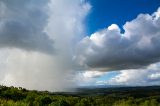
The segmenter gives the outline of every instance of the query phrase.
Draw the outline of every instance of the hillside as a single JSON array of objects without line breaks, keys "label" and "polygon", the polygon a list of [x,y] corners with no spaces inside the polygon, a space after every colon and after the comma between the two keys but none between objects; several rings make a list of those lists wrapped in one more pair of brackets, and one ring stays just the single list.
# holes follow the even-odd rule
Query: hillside
[{"label": "hillside", "polygon": [[45,91],[27,90],[24,88],[18,87],[20,88],[14,87],[12,87],[0,86],[0,102],[1,106],[42,106],[46,105],[51,106],[160,106],[160,86],[156,86],[138,87],[125,87],[105,88],[77,88],[76,92],[51,92]]}]

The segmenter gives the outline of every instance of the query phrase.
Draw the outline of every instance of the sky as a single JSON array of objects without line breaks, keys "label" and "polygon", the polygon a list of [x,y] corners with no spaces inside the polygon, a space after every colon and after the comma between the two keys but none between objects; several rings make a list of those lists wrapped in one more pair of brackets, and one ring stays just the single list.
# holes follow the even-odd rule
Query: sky
[{"label": "sky", "polygon": [[123,0],[119,1],[115,0],[68,0],[29,0],[25,1],[19,0],[0,0],[0,84],[10,86],[24,87],[30,89],[56,91],[65,91],[73,89],[80,86],[92,86],[109,85],[138,86],[159,85],[160,83],[160,38],[160,0]]},{"label": "sky", "polygon": [[160,1],[158,0],[106,0],[100,0],[102,1],[96,0],[88,0],[88,2],[92,5],[92,9],[89,14],[86,20],[87,28],[88,31],[86,32],[89,34],[91,34],[98,30],[102,29],[109,26],[114,23],[115,23],[121,28],[122,32],[123,30],[122,26],[127,22],[125,21],[130,21],[136,18],[138,14],[142,13],[146,13],[151,14],[159,7],[160,3]]}]

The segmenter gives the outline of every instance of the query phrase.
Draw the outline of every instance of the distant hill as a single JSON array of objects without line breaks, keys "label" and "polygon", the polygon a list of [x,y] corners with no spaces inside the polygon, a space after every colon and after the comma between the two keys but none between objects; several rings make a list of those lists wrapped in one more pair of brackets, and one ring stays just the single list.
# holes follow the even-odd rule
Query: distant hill
[{"label": "distant hill", "polygon": [[103,86],[99,87],[91,87],[77,88],[77,92],[76,93],[80,95],[112,95],[114,94],[118,96],[124,96],[128,95],[131,96],[135,96],[144,97],[152,95],[160,95],[160,86],[143,86],[129,87],[125,86],[127,87],[121,86]]}]

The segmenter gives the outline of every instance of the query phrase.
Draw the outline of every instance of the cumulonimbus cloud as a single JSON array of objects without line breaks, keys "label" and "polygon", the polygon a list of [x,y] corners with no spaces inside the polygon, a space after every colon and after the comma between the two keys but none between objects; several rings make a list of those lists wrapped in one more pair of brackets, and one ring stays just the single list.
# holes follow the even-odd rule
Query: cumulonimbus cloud
[{"label": "cumulonimbus cloud", "polygon": [[73,79],[75,72],[72,59],[75,44],[82,36],[84,32],[84,20],[90,9],[90,4],[84,1],[78,0],[16,0],[0,0],[0,61],[0,84],[12,86],[19,86],[24,87],[28,89],[33,89],[55,91],[63,91],[73,87],[76,85]]},{"label": "cumulonimbus cloud", "polygon": [[113,24],[107,28],[96,32],[89,37],[88,36],[82,39],[78,45],[76,55],[74,59],[81,66],[87,68],[92,68],[104,71],[111,71],[116,70],[129,69],[142,68],[152,63],[154,63],[160,61],[160,7],[158,10],[151,15],[147,14],[141,14],[137,16],[137,18],[131,21],[126,23],[123,27],[125,31],[126,32],[122,33],[119,27],[115,24]]}]

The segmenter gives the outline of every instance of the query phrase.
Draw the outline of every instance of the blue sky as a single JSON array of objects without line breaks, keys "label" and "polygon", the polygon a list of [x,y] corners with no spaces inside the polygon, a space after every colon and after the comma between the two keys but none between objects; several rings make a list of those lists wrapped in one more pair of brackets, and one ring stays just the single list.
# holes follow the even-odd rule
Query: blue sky
[{"label": "blue sky", "polygon": [[136,18],[138,14],[142,13],[146,13],[150,14],[154,12],[160,5],[160,1],[158,0],[88,0],[92,7],[90,12],[87,18],[86,22],[88,31],[87,30],[88,34],[89,35],[97,31],[98,30],[102,29],[109,26],[114,23],[118,25],[122,30],[122,26],[127,22],[125,21],[130,21]]}]

